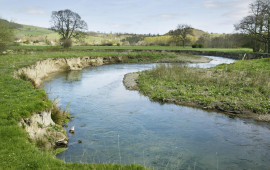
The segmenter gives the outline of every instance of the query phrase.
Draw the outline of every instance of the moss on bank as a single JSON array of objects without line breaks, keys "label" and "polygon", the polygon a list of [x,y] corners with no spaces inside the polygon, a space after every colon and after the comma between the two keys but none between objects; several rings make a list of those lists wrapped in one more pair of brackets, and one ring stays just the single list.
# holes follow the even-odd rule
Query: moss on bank
[{"label": "moss on bank", "polygon": [[18,121],[24,118],[30,117],[33,113],[37,113],[41,111],[52,109],[52,102],[48,100],[46,93],[43,89],[35,89],[31,82],[20,79],[15,79],[13,76],[14,71],[20,68],[34,64],[39,60],[50,58],[59,58],[63,57],[67,58],[72,57],[82,57],[86,56],[97,57],[120,56],[124,56],[129,59],[124,62],[136,62],[140,61],[144,62],[155,61],[165,58],[175,58],[180,56],[172,53],[132,52],[133,53],[100,52],[73,51],[29,51],[13,52],[6,55],[0,55],[0,169],[62,169],[66,168],[71,169],[146,169],[139,165],[129,165],[125,166],[116,164],[89,164],[67,163],[53,157],[53,155],[47,151],[40,150],[31,142],[27,133],[22,128],[18,126]]},{"label": "moss on bank", "polygon": [[270,121],[270,59],[258,59],[254,60],[237,61],[234,63],[229,65],[225,64],[220,65],[214,68],[206,69],[184,67],[177,65],[162,65],[154,69],[142,72],[140,74],[138,79],[140,92],[148,96],[152,99],[163,102],[171,102],[179,104],[201,107],[207,109],[212,109],[234,114],[239,116],[248,117],[252,117],[258,120]]}]

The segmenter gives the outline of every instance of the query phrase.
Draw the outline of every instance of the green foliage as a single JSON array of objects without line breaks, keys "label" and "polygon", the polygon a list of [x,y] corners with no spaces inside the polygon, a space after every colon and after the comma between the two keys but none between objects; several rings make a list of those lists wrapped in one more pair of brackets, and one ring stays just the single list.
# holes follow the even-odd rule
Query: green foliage
[{"label": "green foliage", "polygon": [[125,42],[127,42],[131,45],[135,45],[140,41],[145,40],[143,39],[147,36],[143,35],[138,35],[134,34],[136,35],[132,35],[125,38],[120,41]]},{"label": "green foliage", "polygon": [[44,148],[46,144],[46,142],[42,139],[37,139],[36,142],[36,146],[39,148]]},{"label": "green foliage", "polygon": [[38,122],[37,123],[39,128],[43,128],[43,124],[42,124]]},{"label": "green foliage", "polygon": [[60,107],[57,106],[57,102],[55,101],[54,101],[52,103],[52,111],[51,116],[53,121],[59,125],[63,125],[67,123],[68,122],[68,118],[69,114],[67,109],[63,111],[62,111]]},{"label": "green foliage", "polygon": [[205,46],[202,44],[194,44],[193,43],[192,48],[203,48]]},{"label": "green foliage", "polygon": [[9,46],[12,42],[13,38],[14,35],[12,25],[7,21],[0,19],[0,52],[6,49],[8,45]]},{"label": "green foliage", "polygon": [[64,39],[66,40],[62,40],[62,44],[64,48],[70,48],[72,45],[72,40],[70,39]]},{"label": "green foliage", "polygon": [[27,40],[22,43],[26,44],[30,44],[30,42],[31,41]]}]

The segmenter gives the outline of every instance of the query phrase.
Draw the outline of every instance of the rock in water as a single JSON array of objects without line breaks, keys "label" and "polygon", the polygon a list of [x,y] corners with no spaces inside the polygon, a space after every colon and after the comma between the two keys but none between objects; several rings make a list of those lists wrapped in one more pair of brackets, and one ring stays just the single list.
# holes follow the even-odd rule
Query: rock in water
[{"label": "rock in water", "polygon": [[69,131],[69,133],[73,134],[75,131],[75,129],[73,125]]},{"label": "rock in water", "polygon": [[68,143],[66,140],[59,140],[55,142],[56,148],[63,147],[67,147]]}]

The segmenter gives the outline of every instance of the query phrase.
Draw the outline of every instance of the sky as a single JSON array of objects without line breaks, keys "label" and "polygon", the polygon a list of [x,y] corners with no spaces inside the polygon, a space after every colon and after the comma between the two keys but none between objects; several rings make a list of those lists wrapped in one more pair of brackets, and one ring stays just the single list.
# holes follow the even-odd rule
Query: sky
[{"label": "sky", "polygon": [[178,24],[187,24],[195,28],[211,33],[230,33],[234,32],[234,24],[238,23],[242,18],[249,14],[249,4],[253,2],[253,0],[0,0],[0,17],[12,21],[22,24],[31,25],[49,28],[50,26],[51,15],[52,11],[57,11],[67,9],[69,9],[79,14],[84,21],[88,24],[88,31],[111,32],[112,32],[149,34],[164,34],[171,30],[176,28]]}]

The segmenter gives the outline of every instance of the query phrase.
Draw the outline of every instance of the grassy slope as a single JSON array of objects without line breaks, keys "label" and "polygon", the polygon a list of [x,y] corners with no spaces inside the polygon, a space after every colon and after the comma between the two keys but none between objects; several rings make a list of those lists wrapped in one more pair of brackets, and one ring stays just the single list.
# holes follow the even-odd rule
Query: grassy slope
[{"label": "grassy slope", "polygon": [[26,25],[20,25],[22,26],[21,28],[17,28],[15,31],[15,34],[18,35],[33,36],[37,36],[51,34],[55,34],[55,32],[53,32],[53,31],[46,28],[39,27]]},{"label": "grassy slope", "polygon": [[142,72],[139,78],[139,88],[142,93],[156,100],[166,102],[173,102],[182,104],[198,106],[210,109],[215,109],[235,113],[245,113],[270,114],[270,59],[257,59],[259,60],[237,61],[233,64],[227,65],[225,64],[209,69],[189,68],[176,66],[161,66],[155,69]]},{"label": "grassy slope", "polygon": [[[97,52],[77,51],[70,50],[66,51],[60,48],[50,49],[42,48],[44,49],[39,51],[35,50],[34,51],[15,52],[12,54],[4,55],[0,56],[0,169],[21,169],[28,168],[35,169],[39,168],[43,169],[52,168],[72,168],[77,169],[82,168],[115,169],[143,169],[143,167],[136,165],[123,166],[119,165],[101,164],[100,165],[94,164],[88,164],[66,163],[52,157],[52,155],[47,152],[38,150],[28,139],[26,132],[24,132],[22,128],[17,125],[17,121],[24,117],[29,117],[32,113],[51,108],[51,102],[47,100],[47,96],[44,90],[40,89],[34,89],[31,83],[26,81],[16,79],[12,76],[14,71],[19,68],[33,64],[37,61],[48,58],[69,57],[74,57],[91,56],[95,57],[116,56],[128,56],[131,58],[130,62],[146,61],[152,60],[150,61],[168,57],[173,58],[178,56],[174,54],[143,52],[135,53]],[[141,56],[149,56],[150,58],[137,59]]]}]

